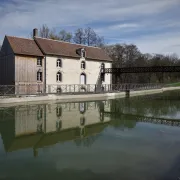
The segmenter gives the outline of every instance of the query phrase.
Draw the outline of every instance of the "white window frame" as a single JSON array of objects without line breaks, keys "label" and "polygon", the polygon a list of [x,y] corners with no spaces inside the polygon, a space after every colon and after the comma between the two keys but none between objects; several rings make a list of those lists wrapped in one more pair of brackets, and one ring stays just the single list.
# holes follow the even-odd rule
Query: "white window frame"
[{"label": "white window frame", "polygon": [[86,107],[85,109],[86,104],[83,102],[81,103],[79,103],[79,107],[80,113],[85,113],[86,111]]},{"label": "white window frame", "polygon": [[56,115],[57,117],[61,117],[62,115],[62,107],[56,107]]},{"label": "white window frame", "polygon": [[62,66],[62,59],[57,59],[56,63],[56,67],[61,68]]},{"label": "white window frame", "polygon": [[62,82],[62,74],[59,70],[56,74],[56,81],[58,82]]},{"label": "white window frame", "polygon": [[105,68],[105,63],[101,63],[101,68]]},{"label": "white window frame", "polygon": [[86,84],[87,82],[87,78],[86,73],[81,73],[80,76],[80,84]]},{"label": "white window frame", "polygon": [[81,63],[81,69],[86,69],[86,63],[87,62],[83,61]]},{"label": "white window frame", "polygon": [[86,54],[86,52],[84,48],[82,48],[81,51],[81,58],[85,58]]},{"label": "white window frame", "polygon": [[38,82],[42,82],[42,73],[43,72],[39,71],[37,73],[37,80]]},{"label": "white window frame", "polygon": [[39,110],[38,108],[37,115],[37,119],[39,120],[43,118],[43,109],[41,107]]}]

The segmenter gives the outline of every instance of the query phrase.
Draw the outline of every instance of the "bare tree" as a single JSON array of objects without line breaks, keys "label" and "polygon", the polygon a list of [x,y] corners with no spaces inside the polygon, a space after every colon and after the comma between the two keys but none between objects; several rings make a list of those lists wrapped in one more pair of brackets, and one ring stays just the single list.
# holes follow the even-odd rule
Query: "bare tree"
[{"label": "bare tree", "polygon": [[[170,66],[174,65],[175,66],[179,64],[180,64],[180,60],[177,55],[170,55],[166,56],[161,54],[142,54],[139,50],[136,45],[130,44],[131,45],[123,44],[115,44],[117,45],[105,46],[105,48],[104,48],[109,55],[113,60],[113,67],[117,68],[118,67],[122,67],[151,66]],[[125,82],[138,83],[154,83],[161,82],[159,83],[165,82],[163,83],[170,82],[174,82],[180,80],[180,74],[176,73],[163,73],[159,72],[161,73],[149,73],[129,74],[122,74],[121,77],[122,81],[119,81],[119,77],[117,76],[118,77],[113,76],[113,83]]]},{"label": "bare tree", "polygon": [[59,33],[60,40],[68,42],[71,42],[72,40],[72,33],[68,32],[64,31],[66,30],[61,30]]},{"label": "bare tree", "polygon": [[[142,62],[144,60],[142,59],[141,54],[137,47],[135,45],[129,44],[131,45],[123,44],[115,44],[117,45],[106,46],[106,48],[105,48],[110,57],[113,59],[113,64],[112,66],[116,68],[119,67],[132,67],[137,66],[137,62],[139,66],[143,64]],[[114,83],[118,83],[129,82],[127,83],[133,82],[137,82],[139,77],[139,76],[132,74],[123,74],[120,76],[116,76],[118,77],[113,76],[113,81]]]},{"label": "bare tree", "polygon": [[89,46],[93,46],[102,47],[105,45],[104,38],[99,36],[98,35],[92,28],[88,27],[84,29],[82,28],[77,29],[74,34],[73,39],[74,42],[80,44],[84,44]]},{"label": "bare tree", "polygon": [[81,28],[80,28],[76,30],[74,34],[73,41],[78,44],[85,44],[85,37],[84,30]]},{"label": "bare tree", "polygon": [[40,27],[39,35],[40,37],[45,38],[49,38],[50,32],[50,30],[48,26],[44,24],[43,24],[41,28]]},{"label": "bare tree", "polygon": [[95,46],[100,47],[101,47],[101,48],[105,46],[105,44],[104,37],[99,37],[99,35],[96,39],[96,43]]},{"label": "bare tree", "polygon": [[115,65],[115,67],[124,67],[125,65],[124,53],[125,49],[124,51],[124,46],[119,44],[117,44],[115,45],[105,46],[105,49],[107,53],[113,60],[113,65]]},{"label": "bare tree", "polygon": [[61,40],[59,36],[57,34],[55,28],[51,29],[53,30],[50,30],[48,38],[50,39],[57,40]]},{"label": "bare tree", "polygon": [[[52,29],[50,28],[45,24],[43,24],[39,31],[39,37],[52,39],[55,40],[60,40],[68,42],[74,42],[78,44],[82,44],[91,46],[104,47],[105,43],[104,42],[104,38],[97,35],[93,29],[89,27],[85,29],[81,28],[78,28],[73,34],[70,32],[65,31],[67,30],[62,30],[58,33],[56,33],[56,31],[53,27]],[[30,36],[32,38],[33,38],[33,34],[31,31]]]},{"label": "bare tree", "polygon": [[89,46],[92,46],[103,47],[105,43],[104,42],[104,38],[99,36],[92,28],[89,27],[84,30],[85,38],[85,44]]},{"label": "bare tree", "polygon": [[[38,36],[43,38],[47,38],[55,40],[60,40],[60,38],[58,34],[56,32],[54,28],[50,29],[46,24],[43,24],[39,31]],[[31,31],[30,36],[32,38],[33,38],[33,34]]]},{"label": "bare tree", "polygon": [[84,30],[85,34],[85,44],[89,46],[92,45],[90,46],[94,46],[95,45],[97,40],[97,36],[93,29],[89,27]]}]

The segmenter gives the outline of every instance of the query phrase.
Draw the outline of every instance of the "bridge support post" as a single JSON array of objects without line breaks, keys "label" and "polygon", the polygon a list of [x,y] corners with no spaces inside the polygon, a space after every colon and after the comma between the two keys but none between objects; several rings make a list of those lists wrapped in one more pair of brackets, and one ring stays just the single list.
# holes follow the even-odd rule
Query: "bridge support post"
[{"label": "bridge support post", "polygon": [[119,84],[118,85],[122,83],[122,81],[121,72],[120,74],[116,73],[115,76],[115,84]]},{"label": "bridge support post", "polygon": [[125,97],[128,98],[130,97],[130,90],[128,88],[125,92]]}]

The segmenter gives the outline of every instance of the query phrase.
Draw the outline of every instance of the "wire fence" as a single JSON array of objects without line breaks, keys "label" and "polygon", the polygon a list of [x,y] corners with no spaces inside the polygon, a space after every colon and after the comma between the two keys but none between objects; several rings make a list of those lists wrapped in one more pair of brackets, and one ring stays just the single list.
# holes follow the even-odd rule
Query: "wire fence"
[{"label": "wire fence", "polygon": [[129,84],[125,83],[127,84],[99,84],[101,85],[93,84],[65,84],[55,85],[51,84],[47,85],[39,84],[28,84],[8,85],[0,85],[0,98],[6,97],[9,96],[22,96],[35,95],[42,96],[40,95],[55,94],[59,95],[64,94],[87,94],[106,93],[121,92],[129,90],[130,91],[144,90],[153,89],[159,89],[165,86],[162,84]]}]

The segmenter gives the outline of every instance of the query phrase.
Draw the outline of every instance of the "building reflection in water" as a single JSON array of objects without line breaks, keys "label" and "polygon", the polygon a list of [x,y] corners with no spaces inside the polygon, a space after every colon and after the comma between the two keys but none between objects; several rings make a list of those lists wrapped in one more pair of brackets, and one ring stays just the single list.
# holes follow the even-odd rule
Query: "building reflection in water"
[{"label": "building reflection in water", "polygon": [[[0,131],[5,151],[10,152],[22,149],[32,148],[35,157],[37,157],[39,148],[41,148],[63,142],[72,141],[78,146],[91,146],[99,137],[108,125],[121,131],[131,129],[135,127],[137,122],[149,122],[162,124],[164,122],[165,125],[178,123],[177,126],[179,126],[179,122],[163,121],[162,123],[160,119],[146,117],[147,112],[151,112],[153,116],[156,116],[157,112],[160,112],[160,115],[167,114],[178,111],[179,104],[174,104],[164,103],[157,106],[153,103],[139,106],[138,101],[131,101],[131,103],[127,100],[114,100],[91,102],[70,103],[56,104],[32,105],[12,107],[13,108],[0,108]],[[132,116],[131,111],[137,115]]]},{"label": "building reflection in water", "polygon": [[6,152],[10,152],[22,149],[31,148],[33,149],[34,157],[38,157],[38,149],[47,146],[62,142],[71,141],[73,140],[78,146],[81,145],[86,146],[90,145],[107,126],[110,121],[110,117],[104,117],[103,112],[105,110],[110,111],[110,102],[91,102],[83,102],[79,103],[52,104],[43,105],[21,106],[5,109],[0,112],[0,118],[5,112],[6,116],[0,125],[1,136],[3,141],[4,147]]}]

